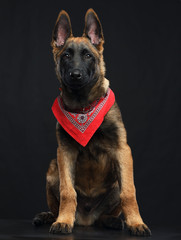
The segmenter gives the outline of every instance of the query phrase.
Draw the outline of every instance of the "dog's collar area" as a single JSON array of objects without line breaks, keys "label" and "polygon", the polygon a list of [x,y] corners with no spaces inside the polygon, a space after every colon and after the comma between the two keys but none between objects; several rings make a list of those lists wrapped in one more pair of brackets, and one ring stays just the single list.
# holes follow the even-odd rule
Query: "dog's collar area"
[{"label": "dog's collar area", "polygon": [[[90,112],[104,99],[107,95],[107,92],[105,95],[100,98],[95,100],[94,102],[90,104],[86,107],[81,108],[77,109],[73,109],[73,110],[71,109],[67,106],[66,105],[63,101],[62,96],[61,99],[61,103],[64,109],[69,112],[73,113],[82,114],[86,114]],[[59,88],[60,91],[63,91],[61,90],[63,89]]]},{"label": "dog's collar area", "polygon": [[96,131],[99,128],[103,121],[105,116],[115,102],[115,97],[113,92],[109,87],[107,94],[103,97],[95,101],[87,107],[83,109],[78,109],[78,113],[75,112],[75,110],[72,112],[65,110],[65,106],[63,106],[62,101],[61,95],[58,96],[55,100],[52,107],[52,112],[53,110],[54,115],[59,123],[69,135],[73,138],[80,144],[84,147],[85,147]]},{"label": "dog's collar area", "polygon": [[63,107],[66,111],[79,114],[86,114],[92,111],[99,103],[101,101],[105,98],[105,97],[106,96],[102,97],[96,100],[91,104],[90,104],[86,107],[72,110],[72,109],[69,108],[64,104],[62,98],[61,100]]}]

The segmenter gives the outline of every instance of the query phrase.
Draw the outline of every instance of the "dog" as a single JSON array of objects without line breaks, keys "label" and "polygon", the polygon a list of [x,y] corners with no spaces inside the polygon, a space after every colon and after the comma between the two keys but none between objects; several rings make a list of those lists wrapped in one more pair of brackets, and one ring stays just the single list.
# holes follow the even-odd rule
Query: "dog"
[{"label": "dog", "polygon": [[61,88],[60,96],[55,101],[52,108],[54,114],[57,119],[56,134],[58,144],[57,151],[57,158],[51,161],[47,174],[46,192],[47,196],[47,201],[50,212],[43,212],[36,215],[33,221],[34,225],[40,225],[44,223],[52,223],[50,229],[50,233],[71,233],[75,224],[85,226],[95,225],[109,228],[122,230],[125,224],[132,235],[145,236],[151,235],[151,231],[143,221],[140,215],[136,197],[133,175],[133,161],[130,147],[127,143],[127,136],[118,105],[115,100],[114,94],[109,87],[109,82],[105,77],[105,66],[103,56],[103,49],[104,39],[102,27],[99,18],[93,9],[89,9],[85,16],[85,27],[82,37],[73,37],[69,15],[63,10],[60,12],[53,31],[52,40],[53,55],[56,67],[56,72]]}]

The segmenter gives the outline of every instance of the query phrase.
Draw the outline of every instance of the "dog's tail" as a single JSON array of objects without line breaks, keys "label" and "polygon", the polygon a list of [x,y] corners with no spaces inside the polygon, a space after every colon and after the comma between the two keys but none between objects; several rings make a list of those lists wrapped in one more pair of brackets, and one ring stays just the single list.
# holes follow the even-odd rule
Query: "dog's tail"
[{"label": "dog's tail", "polygon": [[33,225],[38,226],[45,224],[50,224],[54,222],[55,220],[55,218],[52,212],[42,212],[37,214],[36,214],[32,222]]}]

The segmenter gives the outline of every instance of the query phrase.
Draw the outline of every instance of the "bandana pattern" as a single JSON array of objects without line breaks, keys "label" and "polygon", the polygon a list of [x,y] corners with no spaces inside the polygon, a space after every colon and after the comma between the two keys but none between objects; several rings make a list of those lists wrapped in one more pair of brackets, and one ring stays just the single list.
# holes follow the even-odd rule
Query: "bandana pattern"
[{"label": "bandana pattern", "polygon": [[114,94],[110,88],[109,88],[107,93],[105,97],[103,97],[95,102],[93,107],[91,107],[90,111],[86,111],[86,113],[73,113],[65,110],[63,104],[62,99],[59,95],[56,99],[52,107],[52,110],[57,120],[60,124],[68,133],[70,135],[80,144],[85,147],[93,135],[99,127],[103,121],[106,114],[114,103],[115,102],[115,98]]}]

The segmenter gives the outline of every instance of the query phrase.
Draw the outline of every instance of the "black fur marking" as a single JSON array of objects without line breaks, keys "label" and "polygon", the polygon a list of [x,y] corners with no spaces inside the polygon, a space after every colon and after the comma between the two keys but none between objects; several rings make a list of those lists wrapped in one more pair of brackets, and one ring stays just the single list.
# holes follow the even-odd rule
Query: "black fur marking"
[{"label": "black fur marking", "polygon": [[32,224],[36,226],[40,226],[40,225],[53,223],[55,220],[55,219],[54,215],[50,212],[42,212],[38,214],[34,217]]},{"label": "black fur marking", "polygon": [[119,217],[117,217],[106,215],[104,216],[102,216],[100,220],[102,226],[106,227],[107,228],[118,230],[123,230],[124,228],[124,222],[119,215]]},{"label": "black fur marking", "polygon": [[95,136],[99,139],[104,138],[102,139],[106,139],[107,143],[110,143],[112,145],[114,144],[113,148],[114,147],[118,147],[118,138],[119,140],[118,131],[118,127],[114,122],[108,121],[104,121],[98,129],[95,134]]},{"label": "black fur marking", "polygon": [[[75,90],[80,89],[88,85],[92,86],[92,84],[93,86],[98,79],[98,78],[94,76],[96,67],[95,66],[96,61],[94,56],[84,44],[79,45],[79,47],[76,43],[72,43],[62,54],[60,60],[60,66],[59,66],[61,78],[64,85],[72,90]],[[75,69],[79,70],[81,74],[81,78],[80,79],[72,78],[71,75],[72,71],[76,70]]]},{"label": "black fur marking", "polygon": [[84,196],[80,193],[77,190],[77,203],[78,201],[77,209],[81,214],[86,215],[96,212],[96,213],[100,213],[102,214],[104,212],[110,213],[115,207],[117,205],[120,203],[119,191],[118,187],[114,187],[112,188],[108,188],[106,192],[107,193],[105,193],[93,198]]}]

